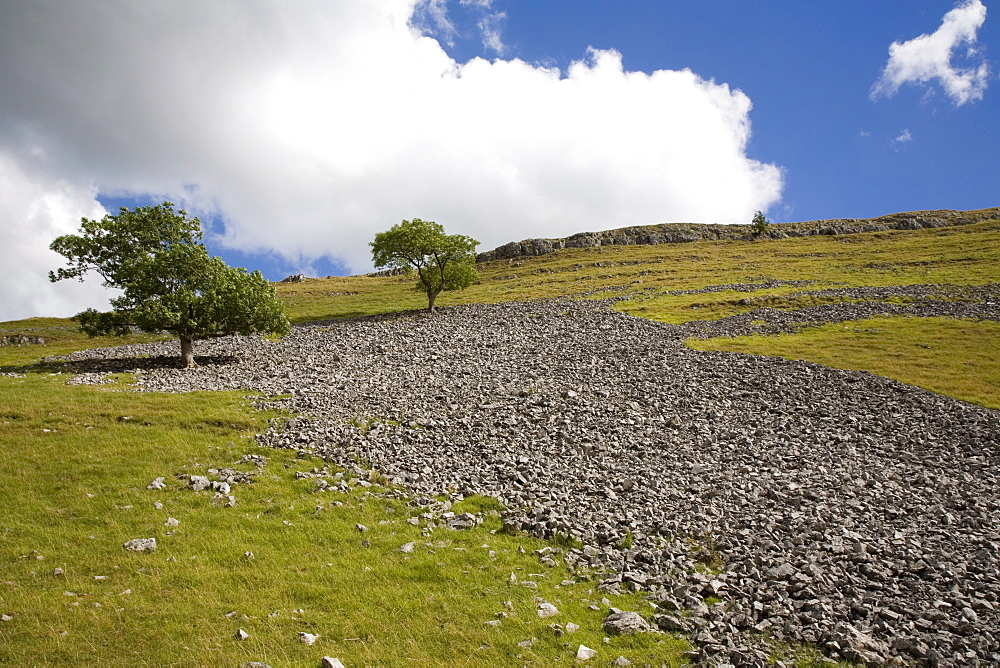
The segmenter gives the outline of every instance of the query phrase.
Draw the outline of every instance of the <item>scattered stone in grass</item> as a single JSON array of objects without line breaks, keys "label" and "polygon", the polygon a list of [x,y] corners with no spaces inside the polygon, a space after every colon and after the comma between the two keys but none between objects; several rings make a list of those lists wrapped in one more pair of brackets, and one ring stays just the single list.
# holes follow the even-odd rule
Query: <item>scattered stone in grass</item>
[{"label": "scattered stone in grass", "polygon": [[400,547],[398,551],[405,553],[413,553],[415,546],[415,542],[408,542]]},{"label": "scattered stone in grass", "polygon": [[108,579],[108,576],[104,575],[96,575],[92,578],[96,581],[103,581]]},{"label": "scattered stone in grass", "polygon": [[10,621],[14,618],[12,616],[4,613],[5,614],[0,614],[0,621],[6,622]]},{"label": "scattered stone in grass", "polygon": [[249,635],[244,629],[240,628],[235,634],[235,639],[238,641],[242,641],[248,639]]},{"label": "scattered stone in grass", "polygon": [[576,655],[576,659],[580,661],[587,661],[593,658],[597,655],[597,651],[582,644],[578,648]]},{"label": "scattered stone in grass", "polygon": [[604,630],[611,635],[630,635],[638,633],[648,632],[651,628],[648,622],[637,613],[632,611],[620,611],[613,612],[604,620],[603,625]]},{"label": "scattered stone in grass", "polygon": [[299,632],[299,640],[303,643],[310,646],[314,644],[318,640],[320,636],[317,634],[312,634],[305,632]]},{"label": "scattered stone in grass", "polygon": [[523,641],[517,643],[518,646],[526,649],[531,648],[536,640],[534,637],[530,639]]},{"label": "scattered stone in grass", "polygon": [[366,532],[368,531],[368,527],[362,524],[359,523],[355,525],[355,528],[360,532]]},{"label": "scattered stone in grass", "polygon": [[158,477],[151,482],[151,483],[147,485],[146,490],[161,490],[166,488],[166,485],[164,481],[164,477]]},{"label": "scattered stone in grass", "polygon": [[501,621],[499,619],[495,619],[493,620],[489,620],[485,622],[484,623],[485,626],[488,626],[493,628],[497,628],[501,625]]},{"label": "scattered stone in grass", "polygon": [[366,538],[367,539],[363,539],[361,544],[363,548],[364,547],[370,547],[370,541]]},{"label": "scattered stone in grass", "polygon": [[551,617],[559,614],[559,610],[551,603],[542,601],[536,605],[536,614],[542,619]]},{"label": "scattered stone in grass", "polygon": [[211,483],[207,477],[203,476],[191,476],[188,483],[195,492],[201,491],[210,487]]},{"label": "scattered stone in grass", "polygon": [[556,623],[548,624],[548,629],[553,632],[556,637],[560,637],[564,635],[565,631],[562,625]]},{"label": "scattered stone in grass", "polygon": [[247,560],[252,560],[256,557],[252,551],[247,551],[243,553],[243,557]]},{"label": "scattered stone in grass", "polygon": [[236,500],[234,496],[218,492],[213,496],[213,504],[217,506],[228,507],[234,507],[236,504]]},{"label": "scattered stone in grass", "polygon": [[446,520],[447,527],[452,530],[462,530],[474,528],[478,523],[478,519],[475,515],[468,513],[463,513],[456,516],[451,517]]},{"label": "scattered stone in grass", "polygon": [[269,664],[262,662],[246,662],[241,665],[241,668],[272,668]]},{"label": "scattered stone in grass", "polygon": [[324,656],[321,663],[321,668],[345,668],[344,664],[337,658],[332,657]]},{"label": "scattered stone in grass", "polygon": [[627,658],[623,656],[619,656],[612,664],[614,666],[632,666],[631,662]]},{"label": "scattered stone in grass", "polygon": [[158,501],[153,504],[155,510],[162,510],[164,506],[165,505],[161,502]]},{"label": "scattered stone in grass", "polygon": [[580,625],[570,622],[565,625],[565,629],[566,633],[574,633],[580,629]]},{"label": "scattered stone in grass", "polygon": [[169,516],[164,525],[168,527],[177,527],[180,523],[178,519]]},{"label": "scattered stone in grass", "polygon": [[64,573],[63,569],[59,567],[55,567],[53,571],[53,575],[56,576],[62,576]]},{"label": "scattered stone in grass", "polygon": [[151,553],[156,551],[156,538],[138,538],[130,540],[123,545],[123,548],[127,550],[139,552],[149,552]]}]

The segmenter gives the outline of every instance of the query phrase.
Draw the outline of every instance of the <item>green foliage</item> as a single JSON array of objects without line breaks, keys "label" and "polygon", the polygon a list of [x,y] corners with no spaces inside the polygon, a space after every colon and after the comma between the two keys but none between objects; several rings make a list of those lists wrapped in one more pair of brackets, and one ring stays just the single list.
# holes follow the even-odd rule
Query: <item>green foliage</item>
[{"label": "green foliage", "polygon": [[769,231],[771,224],[764,215],[763,212],[758,210],[755,213],[751,223],[751,230],[755,236],[759,236],[765,234]]},{"label": "green foliage", "polygon": [[49,247],[67,258],[68,266],[49,273],[50,281],[79,278],[93,270],[103,277],[105,286],[121,289],[124,294],[111,300],[113,311],[103,313],[90,308],[77,316],[83,331],[92,336],[129,334],[134,328],[149,333],[168,331],[180,338],[184,366],[193,366],[192,341],[233,334],[287,333],[289,324],[271,286],[257,270],[248,274],[244,269],[228,267],[219,257],[210,257],[201,240],[200,220],[189,218],[184,210],[174,211],[172,202],[165,202],[161,205],[140,207],[130,210],[122,207],[117,215],[107,215],[99,221],[83,219],[80,234],[59,236]]},{"label": "green foliage", "polygon": [[475,250],[479,242],[465,235],[446,235],[442,225],[435,222],[415,218],[411,221],[404,220],[386,232],[378,233],[370,244],[375,267],[405,268],[410,266],[417,271],[416,289],[428,296],[428,310],[433,312],[436,298],[440,292],[467,288],[474,283],[477,275],[475,264]]}]

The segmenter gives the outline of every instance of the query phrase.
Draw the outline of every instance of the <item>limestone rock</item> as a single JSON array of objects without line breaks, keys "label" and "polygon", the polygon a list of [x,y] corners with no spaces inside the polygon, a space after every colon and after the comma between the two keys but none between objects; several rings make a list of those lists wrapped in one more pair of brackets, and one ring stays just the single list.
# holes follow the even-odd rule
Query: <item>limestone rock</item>
[{"label": "limestone rock", "polygon": [[651,628],[648,622],[641,616],[637,613],[632,611],[620,611],[613,612],[605,618],[602,626],[606,633],[610,635],[630,635],[638,633],[648,632]]},{"label": "limestone rock", "polygon": [[123,546],[124,549],[139,552],[156,552],[156,538],[139,538],[127,541]]}]

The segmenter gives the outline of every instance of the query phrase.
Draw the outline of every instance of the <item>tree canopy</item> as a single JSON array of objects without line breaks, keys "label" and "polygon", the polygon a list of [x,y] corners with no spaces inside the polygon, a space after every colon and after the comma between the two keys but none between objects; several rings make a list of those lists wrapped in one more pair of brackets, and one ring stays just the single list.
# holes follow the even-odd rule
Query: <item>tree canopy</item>
[{"label": "tree canopy", "polygon": [[770,229],[771,222],[764,216],[762,211],[758,210],[755,213],[751,223],[751,230],[754,236],[759,236],[767,233]]},{"label": "tree canopy", "polygon": [[479,242],[465,235],[447,235],[442,225],[435,222],[415,218],[411,221],[405,220],[385,232],[378,233],[371,244],[374,265],[379,268],[414,268],[417,273],[416,289],[427,294],[429,311],[434,312],[436,298],[442,291],[463,289],[471,285],[477,277],[475,266],[475,250]]},{"label": "tree canopy", "polygon": [[103,277],[105,286],[122,289],[123,294],[110,300],[113,310],[107,313],[89,309],[76,316],[84,332],[91,336],[128,333],[133,327],[148,332],[170,331],[180,339],[182,367],[194,367],[193,341],[232,334],[272,333],[285,334],[290,327],[271,284],[257,271],[248,274],[245,269],[229,267],[220,257],[210,257],[203,243],[199,218],[189,218],[184,210],[175,211],[171,202],[158,205],[120,209],[119,213],[96,220],[82,219],[80,234],[59,236],[49,247],[66,258],[69,265],[48,274],[51,281],[82,277],[91,270]]}]

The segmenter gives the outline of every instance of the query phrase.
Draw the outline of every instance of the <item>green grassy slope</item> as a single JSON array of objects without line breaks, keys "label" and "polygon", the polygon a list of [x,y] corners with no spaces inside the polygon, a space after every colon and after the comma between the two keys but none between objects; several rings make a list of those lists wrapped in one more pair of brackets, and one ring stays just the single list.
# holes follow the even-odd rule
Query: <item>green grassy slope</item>
[{"label": "green grassy slope", "polygon": [[[33,319],[0,324],[0,336],[43,336],[45,345],[0,346],[0,651],[1,665],[131,664],[232,665],[258,660],[277,665],[317,665],[323,655],[337,656],[348,665],[571,665],[579,644],[597,648],[604,663],[622,654],[638,665],[683,663],[684,640],[670,635],[603,642],[601,597],[592,579],[570,577],[563,565],[544,566],[535,552],[544,542],[492,532],[500,526],[493,500],[469,499],[452,510],[485,511],[486,523],[465,533],[438,529],[428,538],[408,520],[424,512],[390,489],[354,483],[347,492],[315,492],[315,480],[295,476],[325,463],[257,446],[252,437],[275,414],[256,411],[250,400],[236,393],[161,394],[129,392],[127,379],[102,387],[66,385],[69,376],[59,364],[35,365],[43,356],[125,341],[86,339],[65,319]],[[752,241],[700,242],[673,246],[601,247],[485,264],[478,283],[465,292],[442,294],[439,305],[574,295],[631,297],[616,308],[666,322],[722,317],[762,305],[788,309],[824,299],[788,293],[830,287],[943,283],[972,286],[1000,282],[1000,221],[951,228]],[[692,343],[700,347],[777,354],[872,371],[990,406],[1000,406],[1000,382],[994,354],[1000,341],[997,323],[891,318],[804,330],[794,335]],[[310,279],[277,287],[292,318],[300,322],[424,307],[425,301],[406,277]],[[179,476],[203,475],[226,466],[255,473],[254,483],[234,486],[235,507],[215,505],[209,492],[193,493]],[[774,280],[814,281],[808,286],[678,295],[666,292]],[[125,540],[155,536],[159,549],[150,555],[126,552]],[[535,595],[557,604],[561,615],[544,621],[533,614]],[[622,609],[650,610],[640,595],[625,595],[611,602]],[[549,623],[581,625],[575,634],[555,635]],[[315,646],[299,642],[299,632],[320,634]],[[164,475],[166,490],[147,490],[146,484]],[[266,457],[262,469],[242,459],[246,454]],[[412,540],[418,548],[405,554],[398,547]]]}]

